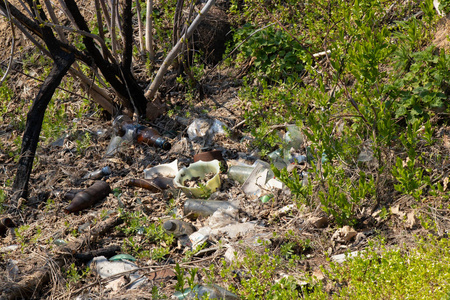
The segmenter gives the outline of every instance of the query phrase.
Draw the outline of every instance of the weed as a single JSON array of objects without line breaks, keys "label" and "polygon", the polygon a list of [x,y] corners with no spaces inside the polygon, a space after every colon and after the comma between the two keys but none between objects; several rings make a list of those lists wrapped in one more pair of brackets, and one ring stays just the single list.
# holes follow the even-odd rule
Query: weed
[{"label": "weed", "polygon": [[67,280],[66,287],[69,289],[71,286],[76,284],[90,273],[90,268],[86,266],[86,269],[80,269],[74,264],[76,263],[72,263],[67,269],[65,272]]},{"label": "weed", "polygon": [[6,207],[4,206],[4,202],[5,204],[7,197],[7,195],[5,191],[6,190],[0,189],[0,214],[2,214],[6,211]]},{"label": "weed", "polygon": [[[123,246],[123,250],[125,253],[130,252],[140,258],[150,258],[156,260],[161,260],[169,254],[169,246],[173,243],[174,239],[172,235],[168,235],[164,230],[159,221],[159,224],[152,223],[145,215],[139,212],[122,212],[122,217],[125,221],[125,226],[120,229],[122,231],[128,236],[124,241]],[[153,245],[153,247],[149,249],[149,245]]]},{"label": "weed", "polygon": [[[389,250],[381,246],[381,251],[374,248],[368,250],[359,257],[348,260],[341,265],[332,262],[330,271],[323,270],[326,275],[340,286],[338,289],[339,299],[371,299],[416,298],[428,298],[431,294],[433,298],[440,299],[448,294],[447,284],[450,279],[449,270],[450,248],[448,239],[439,240],[433,237],[429,237],[418,241],[418,248],[405,250],[395,248]],[[322,291],[316,291],[310,298],[320,298]]]},{"label": "weed", "polygon": [[28,225],[23,225],[15,229],[15,234],[19,243],[20,243],[22,253],[23,253],[28,242],[28,239],[26,235],[25,237],[25,233],[29,230],[30,226]]}]

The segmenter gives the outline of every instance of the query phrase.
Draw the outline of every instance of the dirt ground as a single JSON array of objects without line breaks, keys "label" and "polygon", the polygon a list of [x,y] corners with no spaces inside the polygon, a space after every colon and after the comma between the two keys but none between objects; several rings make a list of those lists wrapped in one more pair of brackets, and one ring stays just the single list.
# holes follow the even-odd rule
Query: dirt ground
[{"label": "dirt ground", "polygon": [[[17,227],[25,228],[20,234],[10,229],[0,240],[0,299],[23,297],[41,299],[152,299],[152,286],[158,286],[166,296],[174,294],[176,280],[174,270],[176,262],[185,268],[207,268],[212,264],[219,265],[227,250],[226,244],[238,248],[246,244],[238,243],[262,234],[276,232],[281,237],[292,230],[301,240],[311,240],[309,249],[297,250],[305,257],[300,269],[292,270],[290,275],[300,279],[303,273],[313,274],[322,279],[319,267],[327,264],[326,257],[364,249],[371,239],[385,238],[388,245],[410,246],[414,244],[415,235],[428,234],[429,230],[423,229],[417,217],[420,213],[428,213],[426,204],[412,208],[413,200],[405,197],[389,203],[390,214],[383,219],[379,207],[374,211],[364,207],[359,213],[359,225],[341,232],[321,211],[319,205],[308,207],[300,205],[291,206],[292,198],[288,189],[273,190],[274,198],[266,203],[243,192],[241,184],[229,179],[225,172],[220,175],[222,184],[213,199],[240,202],[237,218],[238,223],[253,222],[259,227],[239,236],[218,235],[205,250],[188,261],[183,260],[186,250],[177,243],[168,246],[171,253],[162,260],[140,259],[134,262],[147,282],[137,289],[129,289],[126,282],[116,288],[105,288],[110,279],[103,279],[93,272],[67,289],[63,271],[73,264],[82,268],[89,262],[75,254],[94,254],[105,249],[120,249],[126,237],[117,227],[124,226],[118,216],[118,208],[132,212],[139,211],[155,223],[168,219],[172,212],[183,218],[183,206],[188,197],[180,191],[165,191],[157,193],[127,185],[131,179],[144,178],[144,170],[158,165],[172,162],[177,159],[179,168],[190,166],[195,154],[214,149],[219,150],[229,165],[238,162],[253,163],[259,154],[249,147],[252,137],[246,133],[243,115],[247,104],[238,97],[240,83],[235,76],[239,70],[216,70],[201,82],[204,98],[198,96],[189,103],[184,102],[183,91],[173,91],[166,94],[164,99],[170,109],[180,108],[173,115],[166,114],[150,124],[173,144],[169,152],[144,145],[128,144],[112,156],[104,155],[113,135],[110,120],[92,116],[95,107],[78,120],[74,112],[83,100],[74,96],[67,100],[67,114],[77,129],[77,134],[62,135],[45,144],[40,144],[30,181],[30,198],[19,203],[19,209],[15,209],[9,201],[11,194],[10,186],[15,175],[16,161],[6,151],[14,152],[20,150],[20,143],[15,142],[23,133],[17,125],[21,114],[27,112],[22,103],[29,103],[37,93],[41,83],[14,70],[10,75],[9,82],[15,93],[8,106],[7,116],[0,125],[1,148],[0,155],[0,184],[6,195],[4,218],[9,217]],[[79,213],[67,214],[63,211],[71,201],[66,198],[66,193],[86,189],[96,181],[81,179],[88,173],[107,166],[111,169],[111,174],[103,178],[113,190],[106,198]],[[197,118],[220,121],[228,127],[228,135],[209,135],[191,140],[186,129]],[[10,46],[7,24],[0,19],[0,44]],[[77,139],[89,133],[92,138],[90,143],[81,155],[77,149]],[[440,230],[431,233],[441,236],[446,234],[448,220],[443,217],[438,220]],[[267,246],[276,254],[284,238],[269,239]],[[199,229],[207,224],[208,219],[189,221]],[[9,55],[4,49],[1,53],[2,70]],[[250,245],[255,252],[262,251],[261,246]],[[151,249],[156,245],[142,245],[143,249]],[[56,240],[66,241],[65,245],[57,245]],[[18,113],[16,117],[11,117],[13,111]],[[286,275],[280,271],[279,278]],[[130,277],[123,276],[125,282]]]}]

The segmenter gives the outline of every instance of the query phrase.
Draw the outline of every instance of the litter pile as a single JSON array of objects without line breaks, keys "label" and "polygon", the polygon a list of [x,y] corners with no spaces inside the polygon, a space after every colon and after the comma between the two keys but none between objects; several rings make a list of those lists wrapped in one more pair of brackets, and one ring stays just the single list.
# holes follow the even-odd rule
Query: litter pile
[{"label": "litter pile", "polygon": [[[102,292],[117,293],[134,290],[150,290],[156,283],[176,281],[178,275],[174,271],[174,263],[182,263],[173,259],[143,262],[128,253],[119,253],[126,249],[120,246],[122,236],[116,236],[116,241],[103,242],[105,233],[114,230],[115,226],[124,226],[122,217],[110,206],[112,198],[122,210],[130,207],[129,203],[125,203],[120,191],[127,189],[166,203],[175,198],[176,207],[153,219],[161,224],[161,229],[176,239],[169,253],[192,254],[192,262],[222,257],[228,264],[243,259],[245,248],[251,248],[255,251],[263,251],[269,245],[277,248],[272,228],[267,225],[278,219],[287,228],[295,228],[295,234],[311,235],[307,230],[328,227],[328,220],[325,216],[308,218],[308,213],[298,219],[299,209],[292,202],[289,190],[274,175],[271,164],[277,168],[290,170],[300,167],[304,183],[309,179],[306,169],[307,160],[314,159],[307,151],[302,133],[296,125],[288,125],[283,138],[287,146],[268,154],[270,161],[260,160],[258,153],[249,154],[241,152],[231,155],[225,148],[199,152],[191,157],[178,153],[179,158],[140,171],[132,177],[128,176],[124,179],[122,173],[111,164],[84,174],[79,182],[89,183],[85,189],[65,192],[62,198],[71,202],[62,209],[66,214],[81,223],[75,231],[82,236],[74,240],[65,232],[52,235],[51,241],[61,255],[55,261],[62,266],[66,258],[75,258],[77,262],[88,266],[99,280]],[[187,142],[185,137],[173,145],[154,129],[134,123],[126,116],[118,116],[113,123],[114,132],[105,153],[110,161],[115,161],[115,156],[120,156],[123,149],[133,144],[145,144],[167,152]],[[218,120],[196,119],[186,128],[189,141],[205,145],[218,136],[226,134],[227,130],[224,124]],[[240,299],[237,295],[216,284],[211,284],[197,280],[194,285],[176,292],[172,290],[171,295],[174,299],[196,299],[207,293],[211,299]],[[24,269],[17,260],[9,259],[8,280],[20,284],[24,279],[19,275]],[[336,245],[348,244],[358,234],[350,227],[346,233],[332,235]],[[5,217],[0,224],[0,234],[14,236],[14,221]],[[9,245],[1,248],[0,252],[10,254],[21,249],[12,237]],[[93,220],[91,210],[99,207],[108,208],[102,210],[100,223]],[[81,288],[73,292],[80,300],[90,296],[87,288]],[[96,250],[86,249],[87,244],[98,246]],[[355,238],[360,242],[366,236],[360,235]],[[143,196],[133,200],[142,202]],[[85,216],[91,216],[86,222]]]}]

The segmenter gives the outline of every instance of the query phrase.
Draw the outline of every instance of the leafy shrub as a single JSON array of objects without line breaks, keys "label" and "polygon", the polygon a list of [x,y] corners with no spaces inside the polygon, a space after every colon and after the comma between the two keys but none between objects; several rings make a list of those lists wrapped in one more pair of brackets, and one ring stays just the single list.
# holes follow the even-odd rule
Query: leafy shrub
[{"label": "leafy shrub", "polygon": [[[252,62],[251,69],[257,77],[265,78],[271,81],[285,80],[289,77],[291,80],[299,77],[304,68],[303,63],[305,52],[299,43],[295,40],[285,31],[274,26],[270,26],[257,32],[248,39],[241,47],[241,51],[240,56],[246,59],[251,59]],[[234,34],[234,43],[237,44],[249,36],[256,29],[252,25],[246,24]]]}]

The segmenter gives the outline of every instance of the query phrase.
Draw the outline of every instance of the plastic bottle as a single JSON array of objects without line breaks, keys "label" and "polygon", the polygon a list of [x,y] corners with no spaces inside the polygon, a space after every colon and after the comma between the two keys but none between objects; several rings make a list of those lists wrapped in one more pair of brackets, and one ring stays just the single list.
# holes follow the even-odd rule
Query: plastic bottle
[{"label": "plastic bottle", "polygon": [[191,219],[195,219],[199,217],[206,217],[211,215],[220,208],[224,210],[231,208],[238,209],[234,205],[227,201],[208,200],[192,199],[187,199],[184,205],[184,215]]},{"label": "plastic bottle", "polygon": [[254,170],[255,166],[248,166],[234,165],[229,168],[228,173],[228,177],[242,184],[243,183],[245,182],[252,172]]},{"label": "plastic bottle", "polygon": [[207,285],[197,285],[192,289],[185,289],[183,293],[177,292],[173,295],[178,299],[204,299],[204,296],[208,295],[208,299],[216,299],[235,300],[240,299],[238,296],[223,288],[217,285],[213,284]]},{"label": "plastic bottle", "polygon": [[171,145],[166,139],[162,137],[156,129],[133,123],[129,117],[125,115],[119,115],[113,122],[113,127],[116,134],[121,137],[125,139],[129,139],[141,144],[145,144],[166,150],[171,150]]},{"label": "plastic bottle", "polygon": [[163,226],[164,230],[169,233],[173,234],[175,237],[179,237],[183,235],[189,235],[193,233],[198,230],[193,226],[193,225],[187,222],[180,220],[172,219],[174,220],[169,220],[164,223]]},{"label": "plastic bottle", "polygon": [[96,181],[92,186],[83,191],[77,193],[69,205],[65,209],[65,213],[74,213],[82,210],[91,206],[95,203],[101,200],[107,196],[111,191],[109,184],[104,181]]}]

